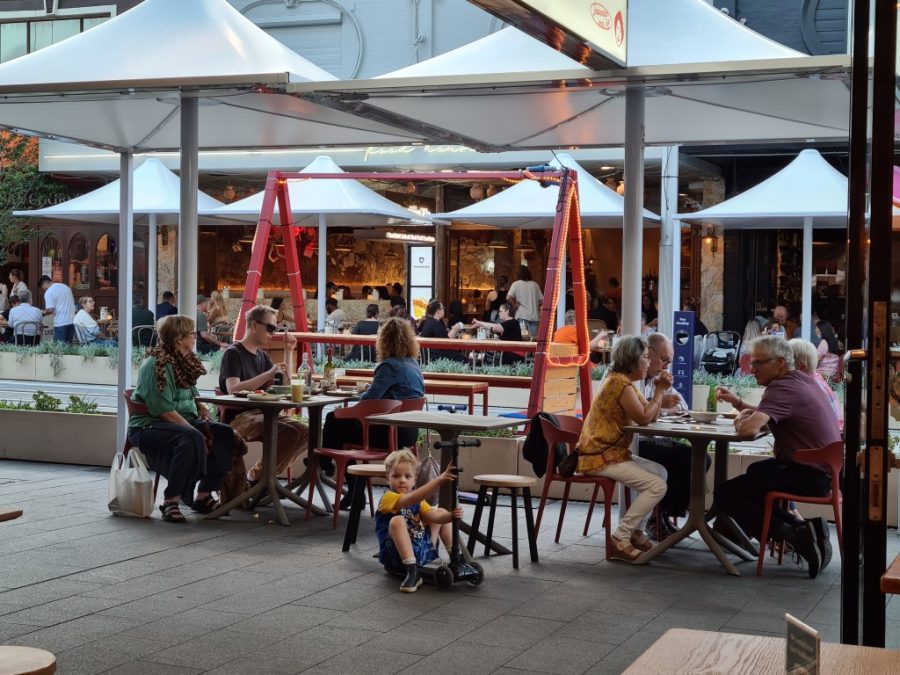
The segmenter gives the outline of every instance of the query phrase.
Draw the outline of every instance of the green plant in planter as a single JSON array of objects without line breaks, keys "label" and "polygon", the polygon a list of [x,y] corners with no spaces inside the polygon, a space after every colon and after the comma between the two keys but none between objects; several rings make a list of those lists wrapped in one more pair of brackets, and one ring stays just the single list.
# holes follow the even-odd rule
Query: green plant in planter
[{"label": "green plant in planter", "polygon": [[98,404],[94,401],[83,398],[73,394],[69,396],[69,403],[65,409],[65,412],[79,414],[98,414]]},{"label": "green plant in planter", "polygon": [[34,401],[34,409],[37,411],[44,411],[57,412],[61,411],[61,400],[40,390],[31,395]]},{"label": "green plant in planter", "polygon": [[32,410],[32,405],[27,401],[4,401],[0,400],[0,410]]}]

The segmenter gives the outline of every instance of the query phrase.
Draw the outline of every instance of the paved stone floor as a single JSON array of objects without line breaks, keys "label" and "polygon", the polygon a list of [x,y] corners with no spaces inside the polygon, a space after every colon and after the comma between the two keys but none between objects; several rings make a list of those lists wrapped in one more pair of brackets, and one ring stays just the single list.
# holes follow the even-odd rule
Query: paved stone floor
[{"label": "paved stone floor", "polygon": [[[364,517],[359,545],[347,554],[341,553],[341,536],[324,517],[307,524],[293,508],[290,528],[271,523],[272,511],[241,512],[216,522],[192,521],[182,526],[162,522],[111,517],[105,508],[107,473],[101,469],[0,461],[0,506],[24,507],[24,517],[0,525],[0,643],[37,646],[57,653],[60,673],[193,674],[404,672],[418,673],[619,673],[670,626],[779,635],[786,610],[813,624],[829,640],[838,640],[839,559],[813,582],[791,564],[767,566],[765,576],[757,578],[747,562],[739,579],[724,574],[710,553],[689,547],[672,550],[647,567],[635,568],[602,560],[599,513],[587,538],[581,536],[585,507],[571,506],[560,545],[552,542],[555,504],[539,541],[541,562],[513,571],[509,556],[486,560],[487,579],[480,588],[458,585],[445,594],[425,585],[415,594],[400,594],[396,580],[386,576],[371,555],[377,550],[369,519]],[[889,603],[889,642],[900,645],[900,605]],[[508,517],[503,515],[496,529],[508,535]],[[889,548],[891,557],[900,549],[892,533]]]}]

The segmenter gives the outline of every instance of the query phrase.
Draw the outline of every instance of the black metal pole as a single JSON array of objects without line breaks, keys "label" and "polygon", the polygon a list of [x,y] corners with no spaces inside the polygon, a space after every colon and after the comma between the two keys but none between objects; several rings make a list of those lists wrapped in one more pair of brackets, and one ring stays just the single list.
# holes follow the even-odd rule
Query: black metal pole
[{"label": "black metal pole", "polygon": [[866,390],[866,413],[865,492],[867,517],[863,522],[863,645],[885,647],[886,599],[880,588],[880,579],[886,567],[886,515],[889,462],[887,412],[888,340],[888,324],[892,269],[891,264],[891,227],[893,188],[894,127],[896,78],[896,27],[897,9],[895,0],[879,0],[875,4],[874,24],[875,28],[872,105],[871,180],[871,216],[869,232],[869,243],[867,340],[869,381]]},{"label": "black metal pole", "polygon": [[[868,1],[856,1],[853,7],[851,109],[850,114],[849,205],[846,298],[846,345],[855,347],[863,345],[865,334],[864,326],[866,250],[867,230],[865,217],[868,180],[868,96],[869,90],[868,47],[869,5]],[[846,644],[859,644],[859,621],[860,587],[859,564],[862,508],[860,474],[856,461],[857,454],[860,450],[863,379],[862,362],[848,360],[846,364],[848,375],[845,393],[845,474],[842,511],[843,529],[843,556],[841,588],[841,641]]]}]

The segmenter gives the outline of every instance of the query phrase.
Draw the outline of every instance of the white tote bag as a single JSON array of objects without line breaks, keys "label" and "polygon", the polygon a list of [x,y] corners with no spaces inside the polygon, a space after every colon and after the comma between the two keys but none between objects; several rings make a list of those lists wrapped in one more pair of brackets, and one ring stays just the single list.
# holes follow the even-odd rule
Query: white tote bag
[{"label": "white tote bag", "polygon": [[150,517],[153,511],[153,482],[144,457],[137,448],[131,448],[126,458],[120,453],[116,454],[112,464],[108,488],[108,508],[114,515],[143,518]]}]

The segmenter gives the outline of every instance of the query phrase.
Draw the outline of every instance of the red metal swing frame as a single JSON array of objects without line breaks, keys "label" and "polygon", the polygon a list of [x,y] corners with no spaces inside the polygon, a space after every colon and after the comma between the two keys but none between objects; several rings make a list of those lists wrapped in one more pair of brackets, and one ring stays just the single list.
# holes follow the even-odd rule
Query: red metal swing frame
[{"label": "red metal swing frame", "polygon": [[[234,333],[236,340],[245,332],[245,313],[255,306],[268,246],[277,229],[285,251],[285,261],[293,306],[304,308],[303,287],[287,182],[294,180],[327,179],[375,180],[400,182],[441,181],[507,181],[536,180],[559,185],[559,196],[554,223],[538,333],[535,348],[533,380],[527,412],[529,419],[540,411],[547,369],[578,366],[582,408],[585,415],[591,403],[591,374],[581,221],[578,202],[577,173],[564,167],[556,171],[395,173],[385,172],[368,172],[328,174],[270,171],[266,181],[262,206],[254,237],[242,302]],[[565,265],[567,247],[572,263],[572,279],[576,316],[577,355],[569,357],[551,357],[549,351],[552,324],[558,303],[561,265]],[[309,332],[305,310],[295,314],[297,325],[302,332]],[[279,206],[279,225],[273,223],[275,203]],[[305,342],[305,349],[312,363],[311,342]],[[322,335],[322,342],[328,342],[328,336]]]}]

